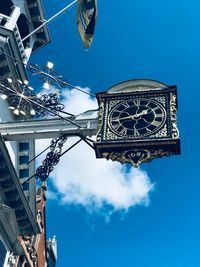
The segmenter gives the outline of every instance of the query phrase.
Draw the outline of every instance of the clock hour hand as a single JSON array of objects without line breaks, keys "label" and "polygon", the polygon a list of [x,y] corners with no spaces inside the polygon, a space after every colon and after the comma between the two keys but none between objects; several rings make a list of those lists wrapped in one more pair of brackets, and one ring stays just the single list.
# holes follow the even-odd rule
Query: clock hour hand
[{"label": "clock hour hand", "polygon": [[133,115],[131,115],[124,117],[120,117],[120,120],[119,118],[113,119],[111,120],[114,121],[125,120],[129,119],[133,119]]}]

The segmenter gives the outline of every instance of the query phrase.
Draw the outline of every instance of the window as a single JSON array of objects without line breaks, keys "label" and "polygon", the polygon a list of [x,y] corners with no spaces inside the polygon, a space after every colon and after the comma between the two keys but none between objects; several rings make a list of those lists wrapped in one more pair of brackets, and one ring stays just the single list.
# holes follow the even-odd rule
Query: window
[{"label": "window", "polygon": [[24,164],[29,162],[29,156],[20,156],[19,159],[19,164]]},{"label": "window", "polygon": [[23,183],[23,190],[25,191],[29,190],[29,182],[25,182],[27,183]]},{"label": "window", "polygon": [[19,178],[22,178],[29,177],[29,169],[23,169],[19,170]]},{"label": "window", "polygon": [[19,143],[19,149],[20,151],[29,150],[29,143]]}]

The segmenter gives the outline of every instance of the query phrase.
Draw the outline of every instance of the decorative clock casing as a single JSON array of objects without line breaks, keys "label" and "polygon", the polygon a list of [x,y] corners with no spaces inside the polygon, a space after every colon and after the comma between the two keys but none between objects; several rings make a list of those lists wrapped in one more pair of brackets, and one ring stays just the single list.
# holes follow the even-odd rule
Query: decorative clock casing
[{"label": "decorative clock casing", "polygon": [[106,92],[98,93],[97,97],[99,105],[99,123],[96,143],[94,145],[97,158],[105,158],[125,163],[131,163],[136,167],[144,162],[149,162],[156,157],[169,156],[175,154],[180,154],[180,140],[176,122],[177,102],[177,93],[176,86],[169,86],[160,82],[149,80],[133,80],[124,82],[112,87]]}]

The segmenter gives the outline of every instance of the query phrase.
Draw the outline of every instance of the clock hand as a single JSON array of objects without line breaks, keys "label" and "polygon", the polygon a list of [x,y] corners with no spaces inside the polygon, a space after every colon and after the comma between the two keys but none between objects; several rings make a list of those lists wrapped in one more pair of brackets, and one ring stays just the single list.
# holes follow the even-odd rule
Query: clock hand
[{"label": "clock hand", "polygon": [[148,110],[145,110],[141,111],[141,112],[134,115],[133,114],[133,118],[137,118],[143,115],[144,115],[148,114]]},{"label": "clock hand", "polygon": [[123,120],[126,119],[124,120],[128,119],[132,119],[133,115],[128,115],[130,116],[122,117],[119,119],[120,118],[114,119],[111,120],[113,121]]},{"label": "clock hand", "polygon": [[125,116],[127,117],[122,117],[119,119],[120,118],[114,119],[112,119],[112,121],[125,120],[133,119],[133,120],[140,117],[140,116],[145,115],[151,112],[152,111],[148,112],[148,110],[144,110],[139,113],[133,115]]}]

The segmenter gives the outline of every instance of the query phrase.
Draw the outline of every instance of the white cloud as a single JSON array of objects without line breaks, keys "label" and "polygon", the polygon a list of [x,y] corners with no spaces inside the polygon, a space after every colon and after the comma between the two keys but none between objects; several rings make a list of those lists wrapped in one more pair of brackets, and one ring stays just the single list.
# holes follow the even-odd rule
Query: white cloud
[{"label": "white cloud", "polygon": [[122,209],[126,209],[137,204],[148,204],[149,199],[148,195],[152,187],[150,182],[146,173],[138,169],[131,168],[129,172],[125,172],[125,168],[120,163],[109,161],[102,159],[96,159],[94,152],[90,147],[83,143],[76,147],[62,158],[59,166],[54,173],[54,182],[59,192],[61,192],[63,196],[63,202],[70,203],[81,204],[85,206],[95,205],[97,208],[101,208],[104,203],[113,206],[115,210]]},{"label": "white cloud", "polygon": [[[87,110],[91,110],[99,108],[98,107],[98,106],[96,98],[91,98],[90,95],[86,94],[76,90],[77,89],[71,90],[67,90],[66,88],[66,91],[64,91],[63,95],[65,98],[66,99],[64,105],[65,103],[65,110],[73,114],[77,115]],[[86,91],[84,92],[90,92],[90,89],[88,88],[82,88],[78,87],[77,85],[77,88],[81,88],[79,89]]]},{"label": "white cloud", "polygon": [[57,192],[54,192],[48,189],[47,192],[46,196],[48,200],[58,200],[56,193]]},{"label": "white cloud", "polygon": [[[52,174],[51,173],[53,183],[61,196],[61,202],[64,204],[74,204],[81,205],[87,208],[93,209],[102,209],[108,204],[114,211],[121,210],[127,211],[129,208],[139,204],[148,205],[149,201],[149,195],[153,187],[153,186],[146,172],[142,171],[141,169],[129,168],[117,162],[108,161],[104,159],[96,159],[94,151],[86,144],[83,141],[63,156]],[[66,99],[65,103],[66,111],[76,114],[92,109],[96,109],[97,107],[96,99],[91,99],[91,97],[76,90],[71,90],[64,93]],[[40,147],[40,152],[45,146],[48,146],[49,142],[43,140],[38,142],[36,148]],[[69,138],[65,145],[65,149],[77,140],[77,138]],[[89,91],[88,87],[83,89]]]}]

